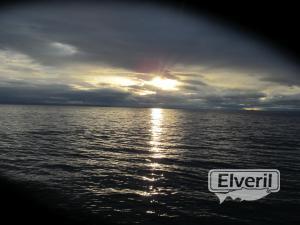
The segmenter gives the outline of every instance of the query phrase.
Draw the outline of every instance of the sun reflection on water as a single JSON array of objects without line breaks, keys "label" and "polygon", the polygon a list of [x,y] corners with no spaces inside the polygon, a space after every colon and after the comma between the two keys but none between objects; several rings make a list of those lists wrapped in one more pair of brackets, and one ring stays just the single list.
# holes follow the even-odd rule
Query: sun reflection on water
[{"label": "sun reflection on water", "polygon": [[[150,183],[149,184],[147,192],[149,197],[154,197],[154,196],[163,194],[162,190],[159,188],[158,183],[159,180],[164,178],[164,176],[162,172],[162,164],[160,163],[160,159],[165,157],[164,156],[161,147],[162,136],[163,130],[163,118],[164,116],[163,109],[157,108],[152,108],[150,112],[151,125],[150,129],[151,139],[149,143],[150,145],[150,156],[148,160],[147,161],[149,162],[147,166],[150,168],[151,172],[147,176],[143,177],[144,182],[145,181]],[[153,204],[157,202],[154,198],[150,198],[150,203]],[[155,211],[151,212],[155,214]]]},{"label": "sun reflection on water", "polygon": [[[152,158],[162,158],[163,156],[163,154],[161,152],[160,145],[162,130],[163,113],[162,109],[158,108],[152,108],[151,111],[151,139],[150,143],[151,147],[151,152],[153,152]],[[157,167],[157,163],[156,163],[152,165]]]}]

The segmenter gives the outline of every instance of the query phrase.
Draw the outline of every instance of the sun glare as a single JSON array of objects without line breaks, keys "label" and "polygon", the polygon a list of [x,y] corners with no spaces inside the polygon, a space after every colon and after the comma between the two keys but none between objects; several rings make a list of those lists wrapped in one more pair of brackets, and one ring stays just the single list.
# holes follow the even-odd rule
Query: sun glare
[{"label": "sun glare", "polygon": [[243,110],[250,111],[262,111],[262,108],[256,107],[246,107],[242,109],[245,109]]},{"label": "sun glare", "polygon": [[163,90],[176,90],[177,82],[176,80],[170,79],[165,79],[160,77],[156,77],[150,81],[150,84]]}]

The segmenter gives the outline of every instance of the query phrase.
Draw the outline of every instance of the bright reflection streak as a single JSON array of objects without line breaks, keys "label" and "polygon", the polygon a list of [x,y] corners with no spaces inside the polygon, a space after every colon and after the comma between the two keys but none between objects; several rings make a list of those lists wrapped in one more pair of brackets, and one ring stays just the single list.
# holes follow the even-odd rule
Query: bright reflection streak
[{"label": "bright reflection streak", "polygon": [[[160,171],[162,166],[159,162],[159,159],[165,157],[162,153],[162,149],[160,148],[162,133],[163,111],[162,109],[158,108],[152,108],[151,111],[151,137],[150,146],[151,146],[150,150],[152,154],[148,165],[151,168],[152,172],[147,176],[143,177],[143,180],[149,182],[149,186],[147,191],[146,192],[149,196],[153,196],[158,194],[162,194],[161,191],[155,184],[158,180],[163,179],[163,174],[158,171]],[[151,201],[155,201],[152,198]],[[151,211],[147,211],[148,214]],[[155,213],[154,210],[153,213]]]},{"label": "bright reflection streak", "polygon": [[[150,141],[151,147],[151,151],[154,153],[152,157],[155,158],[162,158],[163,156],[164,155],[160,153],[160,146],[159,148],[161,136],[162,130],[161,126],[162,124],[163,116],[162,109],[158,108],[152,108],[151,111],[151,143]],[[155,165],[157,164],[152,164]]]}]

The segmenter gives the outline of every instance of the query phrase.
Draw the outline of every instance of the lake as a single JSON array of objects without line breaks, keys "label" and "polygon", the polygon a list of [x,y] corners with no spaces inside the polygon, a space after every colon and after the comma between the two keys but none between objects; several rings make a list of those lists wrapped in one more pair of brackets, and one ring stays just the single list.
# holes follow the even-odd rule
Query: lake
[{"label": "lake", "polygon": [[[89,218],[100,218],[113,223],[132,224],[198,224],[202,222],[213,224],[219,223],[236,224],[289,224],[299,222],[300,194],[300,114],[296,112],[226,111],[194,110],[148,108],[79,107],[73,106],[28,106],[0,105],[0,173],[4,176],[19,182],[33,190],[44,204],[52,204],[54,207],[80,211]],[[273,193],[262,199],[251,202],[240,202],[227,199],[223,204],[219,204],[217,197],[208,190],[208,171],[212,169],[236,169],[234,168],[253,169],[278,169],[281,173],[281,190],[277,193]]]}]

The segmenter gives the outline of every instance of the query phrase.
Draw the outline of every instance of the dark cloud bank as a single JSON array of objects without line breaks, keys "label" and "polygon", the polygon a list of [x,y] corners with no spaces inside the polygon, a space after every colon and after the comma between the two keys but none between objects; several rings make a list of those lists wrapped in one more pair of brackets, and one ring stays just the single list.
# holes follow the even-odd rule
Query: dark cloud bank
[{"label": "dark cloud bank", "polygon": [[257,107],[267,108],[273,110],[285,108],[292,109],[297,109],[300,105],[300,95],[294,95],[286,97],[279,97],[265,103],[260,102],[259,99],[266,96],[262,93],[252,92],[251,91],[235,90],[222,96],[212,95],[203,96],[195,95],[188,98],[181,95],[171,95],[167,92],[161,91],[154,95],[150,96],[139,96],[125,91],[108,88],[104,88],[92,90],[78,90],[66,85],[43,85],[35,86],[29,83],[17,82],[7,82],[5,86],[0,86],[0,103],[5,104],[35,104],[66,105],[85,105],[108,106],[146,107],[184,108],[223,109],[237,109]]}]

